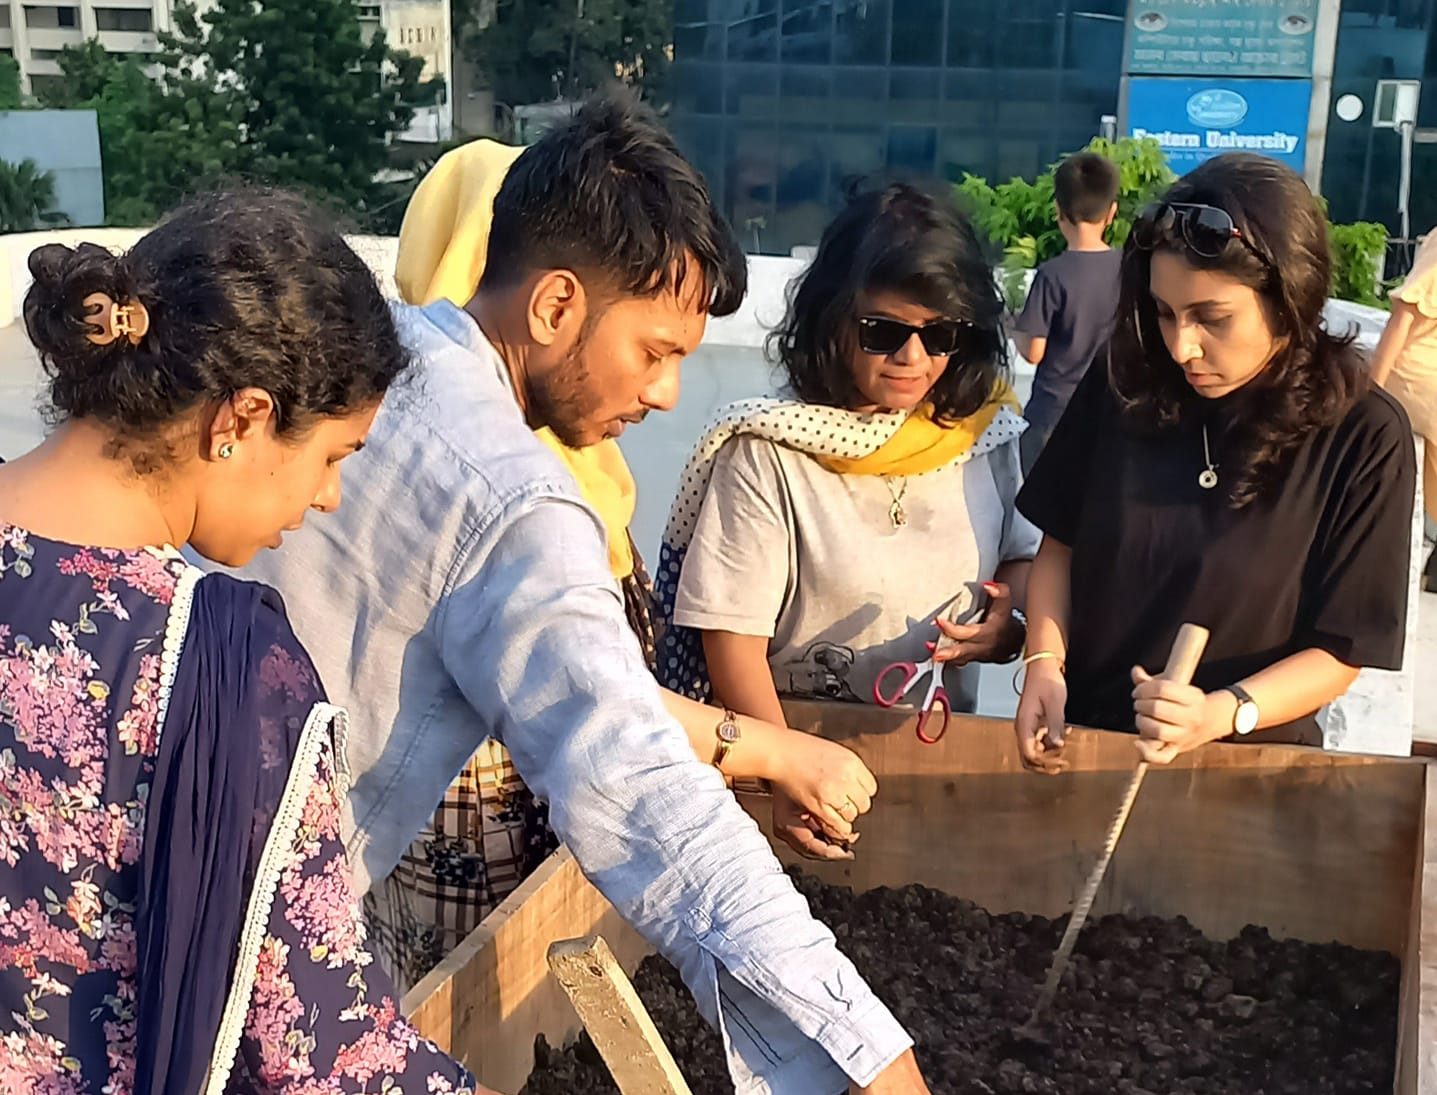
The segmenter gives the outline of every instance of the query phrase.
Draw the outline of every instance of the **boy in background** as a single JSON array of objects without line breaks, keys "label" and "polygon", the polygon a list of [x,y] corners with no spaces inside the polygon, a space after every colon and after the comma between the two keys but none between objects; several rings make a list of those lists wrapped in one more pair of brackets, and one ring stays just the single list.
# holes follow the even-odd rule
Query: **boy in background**
[{"label": "boy in background", "polygon": [[1107,245],[1104,235],[1116,216],[1119,177],[1116,165],[1101,155],[1084,152],[1066,158],[1055,173],[1055,200],[1059,225],[1068,249],[1039,267],[1022,312],[1015,325],[1014,340],[1020,353],[1037,368],[1032,393],[1024,413],[1030,425],[1021,440],[1022,465],[1025,476],[1031,469],[1088,366],[1112,333],[1119,286],[1120,253]]}]

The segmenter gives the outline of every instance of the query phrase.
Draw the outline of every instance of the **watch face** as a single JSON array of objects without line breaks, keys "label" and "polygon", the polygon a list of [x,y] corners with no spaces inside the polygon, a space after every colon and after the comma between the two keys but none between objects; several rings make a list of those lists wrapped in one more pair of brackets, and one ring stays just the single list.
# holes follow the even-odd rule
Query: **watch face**
[{"label": "watch face", "polygon": [[740,733],[738,725],[734,722],[725,720],[717,729],[717,734],[720,740],[731,744],[739,741]]},{"label": "watch face", "polygon": [[1235,728],[1239,734],[1249,734],[1256,729],[1259,718],[1259,712],[1255,703],[1245,702],[1239,705],[1235,717]]}]

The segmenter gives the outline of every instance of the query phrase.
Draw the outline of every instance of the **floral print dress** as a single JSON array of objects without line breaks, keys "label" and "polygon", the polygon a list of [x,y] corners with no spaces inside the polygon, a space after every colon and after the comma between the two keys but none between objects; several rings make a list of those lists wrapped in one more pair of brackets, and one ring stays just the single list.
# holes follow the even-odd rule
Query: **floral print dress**
[{"label": "floral print dress", "polygon": [[[136,911],[142,874],[147,800],[160,750],[170,685],[185,633],[179,603],[200,577],[173,551],[118,551],[59,544],[0,523],[0,1093],[131,1095],[135,1085],[137,969]],[[273,816],[254,819],[267,857],[262,873],[272,874],[273,901],[251,914],[234,958],[230,995],[204,1091],[293,1095],[375,1092],[445,1095],[473,1090],[474,1080],[400,1017],[393,990],[372,962],[340,840],[340,808],[345,786],[326,722],[302,771],[291,777],[294,822],[282,827]],[[308,657],[286,627],[260,663],[261,715],[253,740],[263,755],[272,734],[312,723],[325,698]]]}]

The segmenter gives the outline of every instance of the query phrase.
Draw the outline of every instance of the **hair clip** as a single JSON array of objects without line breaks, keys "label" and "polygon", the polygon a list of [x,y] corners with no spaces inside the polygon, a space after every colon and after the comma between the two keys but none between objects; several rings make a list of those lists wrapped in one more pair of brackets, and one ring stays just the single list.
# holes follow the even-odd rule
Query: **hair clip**
[{"label": "hair clip", "polygon": [[95,292],[86,297],[83,302],[86,323],[93,331],[85,337],[92,343],[99,346],[109,345],[122,337],[127,337],[132,345],[138,346],[150,329],[149,313],[143,304],[138,301],[120,304],[104,292]]}]

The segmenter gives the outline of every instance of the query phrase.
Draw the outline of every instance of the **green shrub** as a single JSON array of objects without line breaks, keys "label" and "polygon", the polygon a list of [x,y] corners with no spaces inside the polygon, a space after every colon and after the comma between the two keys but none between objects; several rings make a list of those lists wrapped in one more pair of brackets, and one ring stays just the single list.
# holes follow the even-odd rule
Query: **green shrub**
[{"label": "green shrub", "polygon": [[1375,307],[1389,307],[1382,281],[1383,268],[1387,243],[1387,228],[1383,225],[1369,221],[1343,225],[1329,224],[1329,233],[1333,264],[1332,294],[1335,298]]},{"label": "green shrub", "polygon": [[[1061,252],[1064,246],[1054,206],[1054,174],[1058,165],[1053,163],[1045,173],[1032,181],[1016,178],[994,187],[982,178],[967,173],[956,188],[961,204],[973,219],[976,227],[993,245],[1004,249],[1028,236],[1035,244],[1035,263],[1044,262]],[[1085,149],[1109,157],[1120,170],[1119,213],[1109,237],[1116,247],[1125,243],[1135,216],[1175,180],[1158,143],[1151,139],[1123,138],[1112,142],[1098,137]]]},{"label": "green shrub", "polygon": [[1027,273],[1036,266],[1037,243],[1032,236],[1023,236],[1016,240],[1005,249],[1004,258],[999,270],[1000,285],[1007,308],[1014,313],[1020,312],[1025,302],[1028,287]]},{"label": "green shrub", "polygon": [[[1025,272],[1060,253],[1064,246],[1054,207],[1054,164],[1042,175],[1031,181],[1016,177],[995,187],[982,178],[967,173],[955,188],[960,205],[970,214],[979,233],[1003,254],[998,276],[1009,307],[1016,311],[1023,306]],[[1156,140],[1125,137],[1114,141],[1096,138],[1085,149],[1107,156],[1120,170],[1118,213],[1108,239],[1115,248],[1125,245],[1135,217],[1156,199],[1176,180]],[[1381,277],[1387,239],[1387,229],[1381,224],[1361,222],[1347,225],[1329,224],[1334,270],[1332,294],[1336,298],[1375,307],[1388,307]]]},{"label": "green shrub", "polygon": [[[1054,175],[1057,163],[1032,182],[1017,177],[994,187],[982,178],[967,173],[956,187],[959,203],[968,212],[981,235],[1004,253],[1000,278],[1010,307],[1017,311],[1023,304],[1023,272],[1061,253],[1065,244],[1058,225],[1054,201]],[[1097,137],[1085,149],[1109,157],[1118,167],[1120,176],[1119,211],[1109,237],[1114,246],[1120,247],[1126,242],[1134,217],[1175,179],[1158,144],[1152,139],[1123,138],[1112,141]]]}]

